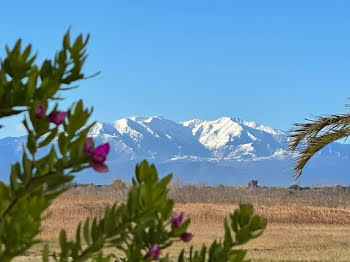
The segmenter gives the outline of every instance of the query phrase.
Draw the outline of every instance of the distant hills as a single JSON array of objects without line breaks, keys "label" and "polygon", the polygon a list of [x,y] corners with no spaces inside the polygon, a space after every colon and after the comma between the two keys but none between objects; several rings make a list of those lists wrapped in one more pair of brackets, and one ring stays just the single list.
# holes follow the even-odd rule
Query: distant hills
[{"label": "distant hills", "polygon": [[[292,179],[292,171],[293,157],[287,151],[288,132],[236,118],[224,117],[211,121],[196,119],[179,123],[157,116],[153,117],[136,117],[124,118],[108,123],[97,123],[90,132],[97,144],[109,142],[111,146],[111,151],[107,162],[111,170],[110,174],[98,174],[91,170],[81,172],[77,177],[77,182],[103,184],[108,183],[117,177],[128,180],[133,176],[135,164],[145,158],[156,164],[161,174],[171,172],[185,182],[190,183],[206,182],[210,184],[226,184],[231,185],[246,184],[253,179],[259,180],[259,184],[273,186],[289,185],[295,183]],[[321,150],[307,166],[301,181],[302,185],[317,186],[335,184],[350,184],[350,144],[334,143]],[[19,158],[25,137],[7,137],[0,140],[0,179],[6,180],[8,176],[9,164]]]}]

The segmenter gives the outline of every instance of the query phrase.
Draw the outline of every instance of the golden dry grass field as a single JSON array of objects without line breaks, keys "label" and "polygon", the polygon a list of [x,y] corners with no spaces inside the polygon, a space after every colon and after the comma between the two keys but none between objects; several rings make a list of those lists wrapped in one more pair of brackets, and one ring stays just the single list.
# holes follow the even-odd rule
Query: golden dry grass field
[{"label": "golden dry grass field", "polygon": [[[312,206],[304,204],[293,203],[287,204],[276,203],[268,205],[255,205],[256,212],[266,217],[269,222],[267,229],[261,237],[249,243],[245,247],[248,251],[249,257],[256,261],[350,261],[350,208],[339,208]],[[57,249],[56,240],[61,228],[66,229],[69,235],[73,234],[78,223],[87,217],[101,215],[105,206],[114,202],[110,197],[99,195],[66,193],[57,199],[49,209],[51,216],[44,222],[41,237],[49,242],[51,249]],[[223,219],[238,206],[234,204],[222,203],[177,203],[175,207],[176,211],[184,211],[192,220],[190,230],[195,235],[191,244],[198,248],[204,243],[209,243],[223,235]],[[15,261],[28,262],[40,261],[40,245],[27,253],[25,257],[20,257]],[[169,250],[170,254],[174,254],[182,248],[190,245],[178,244]]]}]

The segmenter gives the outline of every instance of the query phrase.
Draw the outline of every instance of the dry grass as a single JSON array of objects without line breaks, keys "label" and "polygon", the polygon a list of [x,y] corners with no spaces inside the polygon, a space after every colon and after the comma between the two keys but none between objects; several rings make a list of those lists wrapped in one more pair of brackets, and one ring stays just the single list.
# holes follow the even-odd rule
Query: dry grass
[{"label": "dry grass", "polygon": [[[280,205],[301,204],[311,206],[345,208],[350,208],[350,187],[337,186],[317,188],[303,188],[297,190],[286,187],[265,187],[249,188],[246,186],[225,186],[221,185],[215,186],[207,186],[203,183],[199,185],[184,185],[179,181],[174,178],[174,182],[170,186],[170,192],[169,196],[177,203],[240,203],[240,202],[251,203],[255,205]],[[115,180],[113,184],[104,186],[82,185],[76,186],[70,189],[68,193],[75,194],[102,195],[115,200],[122,201],[126,200],[129,187],[128,185],[119,180]]]},{"label": "dry grass", "polygon": [[43,231],[40,236],[42,239],[49,240],[55,239],[57,238],[61,228],[63,228],[67,231],[68,235],[74,234],[75,230],[79,223],[79,222],[84,220],[88,217],[100,216],[103,212],[105,205],[111,205],[114,203],[112,200],[102,196],[80,195],[70,195],[64,194],[54,201],[50,207],[49,210],[50,217],[43,222]]},{"label": "dry grass", "polygon": [[[269,222],[266,232],[259,238],[247,244],[245,248],[249,250],[249,257],[256,261],[350,261],[350,207],[350,188],[334,187],[297,190],[286,188],[262,188],[228,187],[220,186],[214,187],[172,184],[170,196],[176,201],[175,209],[177,212],[184,211],[192,220],[190,230],[196,235],[191,243],[198,248],[204,243],[209,244],[215,239],[220,239],[223,234],[223,219],[236,208],[239,202],[249,202],[254,204],[257,213],[266,217]],[[49,210],[51,215],[43,224],[42,238],[49,242],[52,250],[58,249],[56,240],[61,228],[67,229],[69,237],[73,235],[79,222],[90,216],[100,216],[106,205],[112,205],[115,201],[124,202],[127,198],[128,186],[120,181],[108,186],[80,186],[72,188],[69,192],[59,197],[51,206]],[[40,261],[39,255],[41,246],[32,249],[26,256],[15,260],[29,262]],[[187,244],[180,243],[173,246],[169,252],[174,255]]]},{"label": "dry grass", "polygon": [[[249,257],[257,261],[278,261],[282,260],[305,261],[350,261],[350,210],[343,209],[315,207],[298,204],[294,204],[289,206],[275,205],[266,206],[262,205],[255,207],[258,213],[268,218],[269,222],[266,232],[260,238],[249,243],[244,247],[249,250]],[[51,217],[44,222],[44,230],[41,237],[51,242],[51,246],[56,250],[57,244],[53,241],[58,237],[60,228],[65,228],[70,236],[74,234],[77,224],[89,216],[98,216],[102,214],[105,205],[112,204],[113,200],[103,196],[79,195],[64,194],[55,201],[50,208]],[[238,206],[234,204],[188,203],[178,203],[175,207],[176,212],[185,211],[192,221],[190,229],[195,235],[191,244],[198,248],[204,243],[209,244],[215,239],[220,239],[223,234],[223,219]],[[16,261],[40,261],[36,256],[40,249],[34,249],[30,252],[31,258],[25,257]],[[174,255],[184,247],[189,246],[180,243],[171,247],[170,254]]]},{"label": "dry grass", "polygon": [[[51,239],[56,238],[63,225],[69,234],[73,234],[78,223],[87,217],[100,216],[106,205],[111,205],[115,202],[112,199],[102,196],[64,194],[54,201],[49,210],[50,215],[49,219],[45,220],[43,224],[44,232],[40,235],[44,239]],[[278,205],[257,205],[255,208],[257,213],[266,217],[269,223],[296,224],[317,224],[350,225],[350,209],[344,209],[324,207],[314,207],[295,203],[287,206]],[[179,212],[184,210],[191,219],[194,224],[209,224],[222,223],[223,219],[231,212],[237,208],[236,204],[191,203],[190,203],[176,203],[175,210]]]}]

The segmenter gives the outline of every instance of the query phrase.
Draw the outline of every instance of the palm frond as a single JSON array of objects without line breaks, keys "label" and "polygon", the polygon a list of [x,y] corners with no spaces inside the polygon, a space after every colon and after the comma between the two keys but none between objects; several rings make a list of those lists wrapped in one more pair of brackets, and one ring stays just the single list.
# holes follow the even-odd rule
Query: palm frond
[{"label": "palm frond", "polygon": [[317,116],[312,119],[305,119],[310,122],[306,123],[298,123],[294,124],[294,128],[288,131],[291,132],[289,144],[289,148],[293,153],[303,141],[311,141],[315,138],[319,136],[319,134],[330,132],[337,130],[345,129],[350,126],[350,113],[346,114],[342,114],[326,116]]},{"label": "palm frond", "polygon": [[306,141],[306,145],[304,149],[300,152],[298,157],[295,163],[294,168],[295,173],[294,175],[297,180],[302,174],[303,169],[312,156],[325,146],[340,139],[347,137],[350,135],[350,128],[348,125],[348,127],[329,131],[324,133],[321,135],[314,137],[310,138]]}]

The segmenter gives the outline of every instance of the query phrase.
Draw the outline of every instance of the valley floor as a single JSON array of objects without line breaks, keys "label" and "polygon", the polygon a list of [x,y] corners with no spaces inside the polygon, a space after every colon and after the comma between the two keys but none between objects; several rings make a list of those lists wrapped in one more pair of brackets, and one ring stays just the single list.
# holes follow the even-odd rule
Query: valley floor
[{"label": "valley floor", "polygon": [[[248,257],[256,261],[350,261],[350,209],[342,208],[315,207],[298,204],[284,206],[275,204],[268,206],[256,206],[257,213],[266,216],[270,222],[264,234],[259,238],[244,246],[248,251]],[[65,194],[56,200],[50,208],[51,216],[44,223],[44,230],[41,237],[49,242],[51,251],[58,248],[56,240],[61,228],[65,228],[69,235],[73,235],[77,224],[88,216],[94,216],[101,215],[103,209],[106,204],[112,204],[113,200],[104,196],[82,195]],[[204,243],[209,243],[216,239],[220,239],[223,235],[223,219],[238,206],[233,204],[185,203],[176,205],[176,211],[184,211],[192,220],[190,230],[195,236],[191,244],[198,248]],[[40,261],[40,245],[29,251],[26,256],[18,258],[15,262],[33,262]],[[170,249],[169,254],[174,255],[182,248],[190,245],[179,243]]]}]

